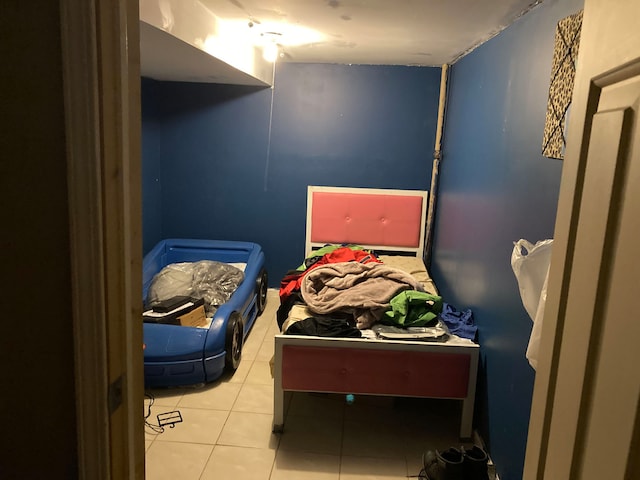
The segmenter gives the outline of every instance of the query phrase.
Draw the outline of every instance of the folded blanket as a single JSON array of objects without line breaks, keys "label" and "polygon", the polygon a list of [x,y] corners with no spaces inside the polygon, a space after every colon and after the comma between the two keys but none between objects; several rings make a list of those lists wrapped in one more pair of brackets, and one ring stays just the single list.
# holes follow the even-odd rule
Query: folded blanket
[{"label": "folded blanket", "polygon": [[354,262],[348,262],[324,265],[309,271],[302,281],[301,294],[309,309],[315,313],[326,314],[338,311],[353,313],[357,328],[362,329],[368,328],[374,323],[380,319],[385,310],[389,308],[390,300],[400,292],[406,290],[413,290],[424,291],[422,285],[408,273],[382,264],[374,263],[363,264]]}]

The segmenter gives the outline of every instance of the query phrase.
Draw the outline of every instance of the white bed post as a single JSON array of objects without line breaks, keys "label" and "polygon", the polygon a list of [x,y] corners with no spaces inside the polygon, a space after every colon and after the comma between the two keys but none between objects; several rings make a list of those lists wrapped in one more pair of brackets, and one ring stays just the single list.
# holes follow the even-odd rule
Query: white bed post
[{"label": "white bed post", "polygon": [[305,250],[304,255],[305,257],[309,256],[312,251],[311,238],[311,223],[313,203],[313,193],[316,187],[312,186],[307,186],[307,204],[306,217],[305,224],[306,222],[305,239]]},{"label": "white bed post", "polygon": [[273,373],[274,383],[274,409],[272,429],[273,433],[279,433],[283,431],[284,423],[284,393],[282,385],[282,351],[281,340],[277,335],[275,338],[275,345]]},{"label": "white bed post", "polygon": [[477,372],[479,357],[479,348],[475,348],[470,351],[470,372],[468,380],[467,394],[462,403],[462,407],[460,429],[460,437],[464,439],[471,438],[473,429],[473,416],[475,404],[475,397],[477,378]]}]

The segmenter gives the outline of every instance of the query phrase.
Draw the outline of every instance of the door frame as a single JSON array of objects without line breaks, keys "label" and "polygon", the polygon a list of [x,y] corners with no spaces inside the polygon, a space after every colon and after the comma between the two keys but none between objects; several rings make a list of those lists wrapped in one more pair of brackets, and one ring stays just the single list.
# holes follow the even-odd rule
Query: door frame
[{"label": "door frame", "polygon": [[[142,323],[135,320],[141,316],[141,175],[139,9],[138,0],[95,0],[88,2],[60,1],[64,80],[72,274],[78,461],[80,478],[103,479],[144,479]],[[562,337],[564,312],[572,257],[569,248],[575,240],[587,138],[581,138],[586,114],[597,100],[597,89],[592,89],[579,61],[556,222],[553,258],[550,269],[548,293],[533,400],[525,466],[525,479],[542,479],[546,440],[549,431]],[[586,1],[583,33],[596,18],[590,19],[590,6],[595,3]],[[119,405],[117,389],[110,388],[119,378],[122,382],[121,401]],[[584,37],[581,53],[585,52]]]},{"label": "door frame", "polygon": [[70,251],[72,268],[72,303],[74,334],[78,467],[80,479],[144,479],[142,322],[133,321],[141,316],[141,203],[139,9],[137,0],[96,0],[78,3],[71,0],[60,0],[61,36],[67,152],[67,169],[70,221]]}]

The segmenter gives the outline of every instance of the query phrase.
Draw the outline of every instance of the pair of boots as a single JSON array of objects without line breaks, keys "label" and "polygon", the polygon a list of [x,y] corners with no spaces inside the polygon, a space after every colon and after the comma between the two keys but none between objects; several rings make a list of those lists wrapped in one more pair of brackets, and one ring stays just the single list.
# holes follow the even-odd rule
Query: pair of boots
[{"label": "pair of boots", "polygon": [[488,480],[488,473],[487,469],[488,457],[485,451],[481,448],[475,445],[470,449],[464,449],[450,448],[442,452],[436,451],[429,451],[423,457],[423,468],[418,478],[429,480]]}]

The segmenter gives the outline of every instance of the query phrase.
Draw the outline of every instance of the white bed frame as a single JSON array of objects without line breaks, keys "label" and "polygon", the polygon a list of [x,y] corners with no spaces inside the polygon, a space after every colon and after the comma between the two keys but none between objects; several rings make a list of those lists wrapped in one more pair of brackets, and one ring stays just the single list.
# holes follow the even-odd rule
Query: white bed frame
[{"label": "white bed frame", "polygon": [[[274,403],[273,432],[282,432],[284,428],[284,391],[401,396],[460,400],[462,404],[460,430],[460,438],[471,438],[479,352],[478,344],[438,343],[283,335],[276,335],[274,362]],[[309,186],[308,190],[306,254],[328,243],[356,243],[377,251],[399,252],[422,258],[424,246],[424,224],[427,207],[427,191],[391,190]],[[376,238],[387,239],[388,228],[395,228],[402,222],[420,222],[418,226],[405,225],[412,240],[410,245],[403,239],[397,244],[385,242],[364,243],[357,233],[349,230],[349,226],[356,222],[351,213],[361,211],[363,205],[376,205],[376,212],[367,208],[363,222]],[[315,238],[313,220],[318,218],[318,202],[329,202],[323,218],[327,225],[338,225],[336,233],[319,232],[328,239]],[[419,210],[409,216],[396,214],[404,201],[408,202],[407,210],[415,209],[416,197],[420,199]]]}]

